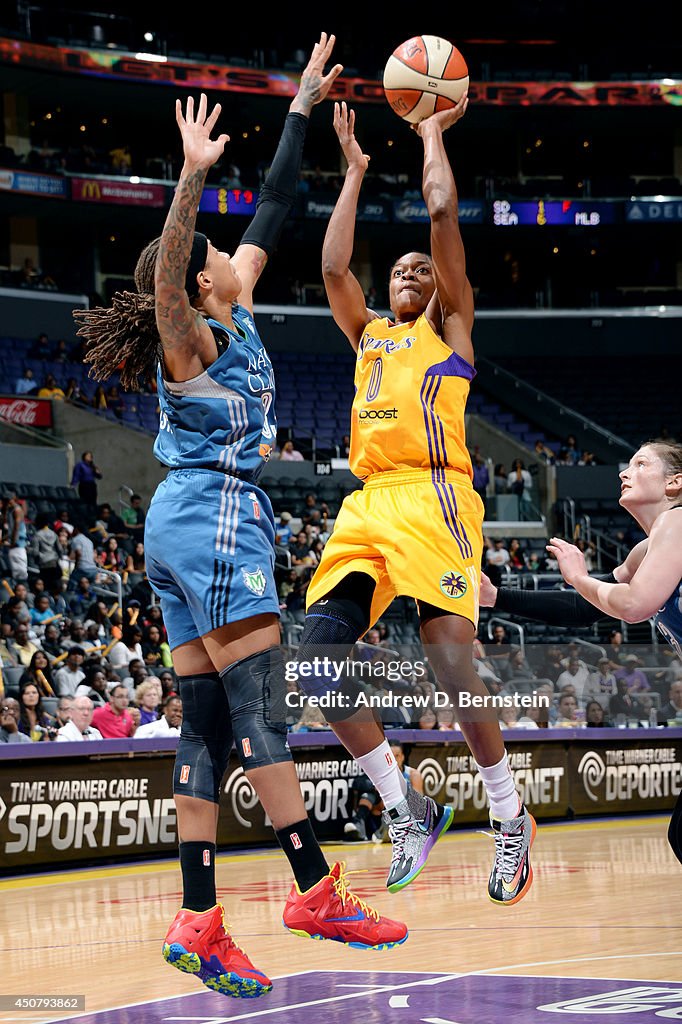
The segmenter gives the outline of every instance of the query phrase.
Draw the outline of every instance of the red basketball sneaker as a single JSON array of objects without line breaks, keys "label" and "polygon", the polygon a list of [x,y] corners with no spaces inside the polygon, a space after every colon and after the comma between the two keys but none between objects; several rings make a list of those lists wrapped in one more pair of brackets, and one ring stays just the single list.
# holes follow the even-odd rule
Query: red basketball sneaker
[{"label": "red basketball sneaker", "polygon": [[286,903],[283,916],[284,926],[295,935],[321,940],[326,939],[337,941],[359,949],[388,949],[404,942],[408,936],[408,930],[405,924],[383,917],[350,891],[344,874],[345,864],[337,862],[332,867],[329,874],[310,889],[302,893],[295,882]]},{"label": "red basketball sneaker", "polygon": [[208,988],[225,995],[241,998],[255,998],[272,990],[272,983],[266,975],[254,968],[246,953],[234,943],[224,927],[224,909],[220,903],[213,908],[201,913],[183,909],[178,912],[165,937],[163,948],[163,956],[166,962],[185,973],[196,975]]}]

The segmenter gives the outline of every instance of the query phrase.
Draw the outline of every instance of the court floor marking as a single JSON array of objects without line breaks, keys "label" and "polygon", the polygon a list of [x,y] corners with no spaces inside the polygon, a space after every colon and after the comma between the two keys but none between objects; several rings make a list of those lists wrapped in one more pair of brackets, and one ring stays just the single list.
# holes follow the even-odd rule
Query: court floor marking
[{"label": "court floor marking", "polygon": [[[141,874],[179,872],[177,857],[162,861],[132,863],[117,867],[80,867],[76,864],[71,868],[63,868],[57,872],[49,872],[44,874],[13,877],[0,882],[0,891],[38,887],[110,878],[123,877],[132,874]],[[629,827],[643,827],[651,825],[652,820],[668,820],[669,816],[665,814],[631,818],[624,816],[612,818],[540,825],[540,832],[558,832],[620,828],[625,824]],[[266,860],[279,860],[283,857],[280,849],[273,849],[249,853],[221,853],[216,858],[216,865],[256,862]],[[472,827],[447,834],[442,840],[448,843],[460,842],[471,838],[472,834],[484,834],[479,826]],[[356,847],[363,848],[365,844],[335,844],[322,844],[323,851],[333,853],[347,853]]]},{"label": "court floor marking", "polygon": [[[494,976],[500,972],[528,967],[549,966],[573,963],[590,963],[600,961],[628,959],[642,959],[657,956],[682,956],[682,950],[666,952],[596,956],[504,965],[468,972],[430,976],[423,981],[413,981],[399,985],[372,986],[374,993],[397,992],[402,989],[441,984],[445,982],[469,977],[490,975]],[[315,1007],[330,1003],[360,998],[367,995],[366,986],[362,985],[362,991],[269,1009],[257,1010],[236,1016],[215,1018],[229,1022],[246,1020],[300,1008]],[[645,982],[655,985],[666,985],[672,982],[648,979],[600,978],[595,976],[551,975],[517,975],[523,977],[554,979],[599,981],[630,981]],[[167,996],[95,1011],[94,1014],[126,1009],[168,1000]],[[273,981],[315,973],[314,969],[273,976]],[[51,1018],[32,1018],[42,1024],[59,1024],[65,1017]],[[69,1020],[92,1016],[92,1011],[70,1017]],[[185,993],[174,998],[180,999],[189,998],[197,993]],[[164,1019],[179,1021],[193,1018],[176,1016]],[[391,974],[402,973],[396,971],[374,971],[378,974]],[[410,971],[412,975],[430,973]],[[332,970],[321,973],[334,973]]]},{"label": "court floor marking", "polygon": [[[589,963],[597,961],[659,957],[664,956],[669,957],[682,956],[682,950],[678,951],[673,950],[665,952],[654,952],[635,954],[626,953],[614,955],[586,957],[533,962],[499,966],[493,968],[481,969],[476,971],[466,972],[466,976],[478,976],[529,967],[548,966],[572,963]],[[546,977],[555,977],[551,975]]]},{"label": "court floor marking", "polygon": [[[369,994],[364,990],[362,991],[305,1002],[251,1012],[232,1017],[216,1017],[216,1020],[224,1020],[230,1024],[235,1021],[289,1011],[295,1009],[321,1005],[332,1002],[345,1001],[365,997]],[[66,1019],[71,1020],[114,1011],[131,1009],[137,1006],[145,1006],[155,1003],[168,1001],[170,997],[166,995],[161,997],[79,1014],[69,1017],[41,1018],[42,1024],[58,1024]],[[434,978],[431,973],[425,980],[394,985],[373,986],[376,993],[396,991],[400,989],[440,984],[463,977],[463,974],[443,974]],[[312,970],[289,973],[273,977],[273,981],[309,974],[319,973]],[[196,1017],[165,1017],[164,1020],[192,1020]],[[183,999],[195,996],[196,991],[171,998]],[[394,971],[375,972],[389,974],[402,973]],[[425,974],[430,973],[409,971],[404,973],[417,974]],[[332,969],[320,973],[338,973]]]}]

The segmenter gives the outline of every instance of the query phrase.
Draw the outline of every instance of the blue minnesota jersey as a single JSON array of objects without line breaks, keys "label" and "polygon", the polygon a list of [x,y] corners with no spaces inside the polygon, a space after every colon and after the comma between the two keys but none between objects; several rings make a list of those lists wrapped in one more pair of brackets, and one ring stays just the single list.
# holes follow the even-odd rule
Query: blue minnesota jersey
[{"label": "blue minnesota jersey", "polygon": [[200,375],[188,381],[177,383],[164,380],[160,365],[157,376],[160,417],[159,431],[153,453],[162,464],[171,468],[214,468],[253,482],[257,480],[271,452],[276,436],[274,373],[270,359],[259,336],[251,314],[244,307],[234,306],[232,312],[235,331],[212,319],[207,321],[216,338],[219,354],[215,362]]},{"label": "blue minnesota jersey", "polygon": [[682,580],[679,585],[654,617],[655,624],[660,632],[675,651],[680,659],[682,659]]}]

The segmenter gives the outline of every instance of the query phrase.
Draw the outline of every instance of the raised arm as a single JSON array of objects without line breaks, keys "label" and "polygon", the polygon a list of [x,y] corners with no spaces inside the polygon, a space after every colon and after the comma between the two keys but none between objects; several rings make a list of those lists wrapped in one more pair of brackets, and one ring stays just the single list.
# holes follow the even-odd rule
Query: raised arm
[{"label": "raised arm", "polygon": [[256,213],[233,257],[233,263],[242,281],[242,290],[237,300],[253,313],[253,289],[264,269],[268,258],[275,250],[285,222],[295,201],[303,148],[310,114],[313,106],[325,99],[331,86],[343,69],[338,63],[325,77],[324,68],[331,55],[336,38],[323,32],[301,77],[298,93],[291,103],[277,150],[259,196]]},{"label": "raised arm", "polygon": [[[486,574],[481,573],[480,601],[481,607],[488,607],[524,618],[534,619],[551,625],[576,627],[590,625],[598,621],[606,615],[602,608],[587,599],[575,590],[536,591],[494,586]],[[647,538],[635,546],[622,564],[615,568],[612,574],[591,576],[592,581],[606,584],[629,583],[643,560],[649,542]],[[569,544],[573,552],[582,557],[578,549]],[[584,559],[576,564],[584,567]]]},{"label": "raised arm", "polygon": [[222,108],[217,104],[207,118],[207,96],[202,93],[195,118],[193,97],[188,98],[184,117],[180,100],[176,100],[176,118],[183,140],[184,162],[177,188],[162,231],[155,269],[155,316],[163,350],[164,365],[175,379],[184,379],[202,371],[204,358],[215,358],[215,342],[211,331],[204,319],[191,305],[186,286],[186,278],[195,242],[195,224],[200,199],[208,170],[222,154],[229,136],[223,134],[213,141],[210,136]]},{"label": "raised arm", "polygon": [[607,583],[588,576],[581,551],[560,538],[552,538],[547,548],[556,557],[563,576],[584,598],[609,615],[629,623],[640,622],[652,617],[663,605],[678,586],[682,577],[682,516],[668,511],[654,528],[649,538],[644,556],[631,576],[626,567],[628,561],[616,569],[616,578],[625,580],[629,576],[626,582]]},{"label": "raised arm", "polygon": [[424,145],[423,193],[431,223],[431,252],[437,291],[427,311],[427,316],[443,339],[451,348],[472,364],[474,356],[471,335],[474,316],[473,293],[466,275],[465,253],[458,220],[458,196],[453,172],[444,147],[443,133],[463,116],[467,109],[468,101],[466,93],[455,107],[432,115],[414,126]]},{"label": "raised arm", "polygon": [[343,102],[334,104],[334,127],[348,165],[343,186],[328,225],[322,249],[322,271],[327,296],[334,319],[356,351],[365,326],[374,317],[367,308],[362,287],[350,270],[353,251],[356,214],[361,185],[369,163],[369,157],[363,153],[354,135],[355,115]]}]

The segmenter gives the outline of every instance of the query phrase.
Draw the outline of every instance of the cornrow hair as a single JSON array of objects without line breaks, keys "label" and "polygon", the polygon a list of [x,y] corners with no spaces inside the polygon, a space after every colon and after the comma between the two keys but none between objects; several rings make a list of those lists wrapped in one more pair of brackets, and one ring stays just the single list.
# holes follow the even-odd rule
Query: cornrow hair
[{"label": "cornrow hair", "polygon": [[134,274],[136,292],[124,291],[115,293],[112,298],[112,306],[73,311],[74,320],[80,325],[75,334],[85,339],[84,361],[90,364],[89,376],[99,381],[108,379],[119,369],[121,387],[127,391],[140,391],[140,379],[149,382],[154,381],[162,350],[161,341],[156,324],[154,288],[154,273],[160,239],[157,238],[147,245],[138,259]]}]

